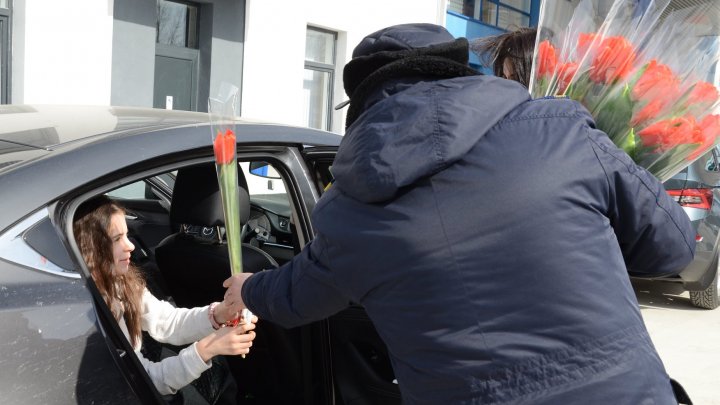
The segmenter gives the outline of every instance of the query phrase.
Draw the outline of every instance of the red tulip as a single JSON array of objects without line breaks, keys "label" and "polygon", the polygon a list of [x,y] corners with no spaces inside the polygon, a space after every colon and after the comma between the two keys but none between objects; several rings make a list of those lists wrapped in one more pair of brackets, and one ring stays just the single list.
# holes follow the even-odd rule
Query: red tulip
[{"label": "red tulip", "polygon": [[557,63],[557,58],[556,54],[555,49],[548,40],[543,40],[538,46],[538,64],[537,73],[539,77],[550,77],[554,74]]},{"label": "red tulip", "polygon": [[688,105],[698,104],[706,108],[708,108],[717,102],[720,96],[716,87],[712,84],[707,82],[702,81],[695,84],[692,88],[688,97]]},{"label": "red tulip", "polygon": [[677,95],[679,91],[679,86],[680,82],[669,67],[663,64],[659,64],[654,58],[647,65],[641,76],[635,84],[632,89],[631,95],[634,100],[648,100],[660,97],[666,98],[668,94]]},{"label": "red tulip", "polygon": [[700,143],[700,146],[687,158],[691,161],[708,151],[717,141],[720,134],[720,115],[711,114],[704,117],[698,125],[700,133],[697,139],[695,139],[695,143]]},{"label": "red tulip", "polygon": [[578,38],[577,51],[577,58],[581,58],[587,53],[591,50],[591,46],[597,37],[597,34],[593,33],[580,33]]},{"label": "red tulip", "polygon": [[630,123],[633,126],[637,125],[652,119],[659,116],[661,112],[665,110],[670,104],[669,100],[659,99],[654,99],[645,104],[640,110],[633,113]]},{"label": "red tulip", "polygon": [[654,58],[646,66],[644,71],[631,90],[631,98],[635,101],[641,101],[642,108],[634,113],[631,122],[633,126],[658,116],[674,103],[675,103],[680,93],[680,81],[668,66],[658,63]]},{"label": "red tulip", "polygon": [[701,127],[697,125],[694,117],[690,115],[660,121],[639,131],[638,135],[641,139],[644,146],[652,147],[658,151],[663,152],[682,144],[697,143],[703,136]]},{"label": "red tulip", "polygon": [[561,63],[558,68],[558,93],[563,94],[573,78],[578,68],[578,64],[573,62],[568,62],[564,63]]},{"label": "red tulip", "polygon": [[222,131],[217,131],[217,135],[214,141],[214,150],[216,162],[219,164],[227,164],[232,162],[235,157],[236,138],[234,132],[228,128],[223,135]]},{"label": "red tulip", "polygon": [[599,46],[591,67],[590,74],[591,80],[597,83],[612,83],[619,79],[624,79],[631,71],[636,57],[634,49],[628,40],[623,37],[618,36],[605,38]]}]

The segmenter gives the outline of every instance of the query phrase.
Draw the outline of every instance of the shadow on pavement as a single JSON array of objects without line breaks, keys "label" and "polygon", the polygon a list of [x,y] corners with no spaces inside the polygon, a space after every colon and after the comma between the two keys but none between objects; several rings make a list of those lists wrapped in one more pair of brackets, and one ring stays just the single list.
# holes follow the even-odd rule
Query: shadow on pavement
[{"label": "shadow on pavement", "polygon": [[657,281],[635,279],[631,279],[632,285],[639,303],[641,309],[648,308],[658,308],[695,311],[704,311],[703,309],[693,306],[690,300],[688,292],[684,290],[680,284]]}]

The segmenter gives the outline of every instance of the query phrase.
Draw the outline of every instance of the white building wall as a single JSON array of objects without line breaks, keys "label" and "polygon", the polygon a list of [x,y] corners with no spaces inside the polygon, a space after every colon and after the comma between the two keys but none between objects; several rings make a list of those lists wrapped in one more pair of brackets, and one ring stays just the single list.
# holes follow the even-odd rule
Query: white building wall
[{"label": "white building wall", "polygon": [[[245,35],[242,56],[236,52],[226,52],[222,38],[213,38],[211,53],[212,76],[216,76],[223,69],[236,73],[242,89],[241,115],[245,118],[299,125],[305,125],[303,78],[306,27],[310,25],[338,32],[337,65],[333,104],[346,100],[342,84],[342,68],[351,58],[352,50],[364,36],[387,26],[403,23],[426,22],[444,25],[446,12],[446,0],[247,0],[245,12]],[[127,0],[13,0],[12,104],[111,104],[113,65],[113,18],[114,2]],[[345,110],[333,111],[333,132],[343,133]],[[122,105],[148,105],[148,95],[137,94]],[[217,77],[210,77],[211,93],[217,88]],[[129,76],[124,72],[114,72],[120,77]],[[154,64],[153,59],[137,63]],[[236,61],[242,57],[243,66]],[[209,0],[197,0],[204,4]]]},{"label": "white building wall", "polygon": [[[303,81],[306,26],[310,25],[338,32],[337,70],[335,80],[334,103],[338,103],[347,99],[342,86],[342,68],[351,58],[352,50],[365,35],[394,24],[423,22],[444,25],[446,0],[307,0],[303,1],[293,0],[248,0],[246,6],[246,35],[242,91],[242,117],[272,121],[295,125],[304,125],[306,121],[303,109]],[[333,113],[333,132],[344,133],[344,121],[345,109]]]},{"label": "white building wall", "polygon": [[110,105],[113,17],[113,0],[76,0],[68,1],[46,0],[13,0],[13,11],[12,102],[16,104],[24,103],[59,104],[89,104]]}]

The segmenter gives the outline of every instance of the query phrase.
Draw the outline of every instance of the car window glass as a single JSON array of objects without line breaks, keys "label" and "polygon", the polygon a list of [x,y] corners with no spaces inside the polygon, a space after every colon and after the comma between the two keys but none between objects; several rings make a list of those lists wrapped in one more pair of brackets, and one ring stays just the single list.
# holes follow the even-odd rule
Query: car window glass
[{"label": "car window glass", "polygon": [[26,231],[23,235],[25,242],[46,259],[52,262],[63,269],[69,271],[75,271],[74,265],[66,249],[59,238],[49,218],[45,218]]},{"label": "car window glass", "polygon": [[248,191],[251,197],[254,195],[281,194],[286,194],[286,190],[282,179],[276,169],[271,165],[267,165],[267,175],[259,175],[250,171],[250,162],[240,162],[240,168],[248,184]]},{"label": "car window glass", "polygon": [[250,217],[248,221],[249,235],[249,242],[267,252],[280,264],[290,260],[295,252],[295,248],[299,247],[293,238],[293,215],[289,196],[286,191],[285,183],[280,172],[270,164],[265,162],[258,162],[254,165],[249,162],[240,162],[240,168],[247,182],[251,205]]},{"label": "car window glass", "polygon": [[139,199],[144,198],[145,194],[145,181],[138,181],[116,189],[109,192],[106,194],[110,197],[129,199]]},{"label": "car window glass", "polygon": [[[131,183],[108,192],[107,195],[112,198],[129,199],[141,199],[158,200],[160,199],[153,190],[153,186],[144,180],[135,182]],[[153,177],[154,180],[166,185],[168,190],[171,190],[174,185],[174,176],[170,172]]]}]

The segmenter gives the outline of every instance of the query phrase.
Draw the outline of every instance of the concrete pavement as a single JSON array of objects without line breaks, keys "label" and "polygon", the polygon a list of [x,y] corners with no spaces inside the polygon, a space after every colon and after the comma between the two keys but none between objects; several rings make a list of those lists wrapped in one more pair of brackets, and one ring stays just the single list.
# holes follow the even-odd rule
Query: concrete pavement
[{"label": "concrete pavement", "polygon": [[720,308],[713,310],[700,309],[692,306],[688,294],[679,285],[655,282],[633,280],[633,284],[643,317],[652,339],[669,375],[683,385],[695,405],[720,405]]}]

